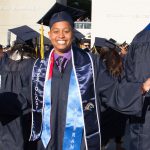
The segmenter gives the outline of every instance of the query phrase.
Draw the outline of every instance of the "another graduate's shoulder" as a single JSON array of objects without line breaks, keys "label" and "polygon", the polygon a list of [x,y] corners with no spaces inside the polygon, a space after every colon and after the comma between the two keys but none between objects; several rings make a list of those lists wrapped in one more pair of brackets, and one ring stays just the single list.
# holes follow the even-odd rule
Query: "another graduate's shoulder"
[{"label": "another graduate's shoulder", "polygon": [[90,52],[89,53],[89,54],[91,57],[93,61],[94,67],[94,69],[95,67],[97,71],[102,71],[106,70],[106,65],[105,64],[98,54],[94,54]]},{"label": "another graduate's shoulder", "polygon": [[6,64],[4,63],[6,62],[8,58],[8,54],[5,52],[3,52],[3,54],[0,58],[0,65]]},{"label": "another graduate's shoulder", "polygon": [[47,51],[45,51],[44,55],[44,59],[45,58],[49,57],[49,55],[53,49],[52,47],[51,49],[50,49]]},{"label": "another graduate's shoulder", "polygon": [[99,59],[99,56],[94,54],[90,52],[87,52],[82,49],[78,47],[73,45],[72,48],[72,49],[74,53],[74,54],[87,55],[88,56],[89,54],[94,62],[96,59]]},{"label": "another graduate's shoulder", "polygon": [[80,48],[75,45],[72,45],[72,49],[74,52],[85,53],[85,51],[84,51]]},{"label": "another graduate's shoulder", "polygon": [[25,60],[24,59],[23,63],[25,67],[32,68],[34,64],[35,60],[36,59],[30,58]]},{"label": "another graduate's shoulder", "polygon": [[72,49],[75,61],[78,61],[80,58],[80,60],[85,59],[88,57],[87,52],[86,52],[80,48],[76,46],[72,46]]},{"label": "another graduate's shoulder", "polygon": [[90,52],[87,52],[83,50],[80,48],[74,46],[72,47],[74,54],[77,54],[79,58],[81,55],[81,57],[84,56],[82,57],[89,56],[90,57],[93,63],[94,69],[96,69],[98,71],[102,71],[106,70],[106,67],[104,63],[98,54],[94,54]]}]

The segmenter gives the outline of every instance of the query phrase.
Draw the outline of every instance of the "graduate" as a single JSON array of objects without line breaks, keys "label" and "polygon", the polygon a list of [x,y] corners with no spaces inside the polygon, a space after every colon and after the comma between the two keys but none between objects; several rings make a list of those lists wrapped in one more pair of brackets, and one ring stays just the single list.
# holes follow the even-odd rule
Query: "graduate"
[{"label": "graduate", "polygon": [[[132,42],[130,46],[129,45],[129,50],[127,55],[125,65],[125,69],[127,74],[127,78],[130,82],[141,83],[145,81],[149,76],[150,78],[150,26],[149,24],[146,28],[141,31],[134,37]],[[134,115],[130,117],[130,134],[131,138],[130,143],[130,150],[150,150],[150,141],[149,143],[150,135],[150,92],[148,89],[144,92],[143,97],[144,97],[143,102],[142,115],[139,117],[138,117]]]},{"label": "graduate", "polygon": [[[7,52],[0,60],[0,149],[3,150],[29,150],[29,147],[30,143],[28,139],[29,139],[31,123],[31,103],[30,94],[29,96],[30,91],[28,91],[30,88],[30,81],[33,63],[34,63],[34,59],[32,57],[32,51],[34,51],[29,45],[20,43],[13,46],[8,56]],[[26,39],[32,39],[32,35]]]},{"label": "graduate", "polygon": [[[138,114],[142,111],[140,107],[142,104],[142,99],[141,88],[142,84],[126,84],[126,81],[123,81],[123,84],[119,84],[117,80],[109,75],[104,64],[98,56],[85,52],[79,48],[75,47],[72,43],[73,42],[74,18],[81,16],[82,11],[56,3],[54,5],[39,22],[50,27],[50,31],[48,32],[49,38],[53,46],[53,49],[45,55],[44,59],[37,59],[34,65],[32,75],[32,127],[30,140],[37,141],[37,150],[100,150],[101,145],[100,124],[100,105],[101,101],[105,102],[107,105],[124,112],[125,113]],[[123,101],[122,97],[126,94],[123,91],[118,89],[125,89],[128,93],[129,101]]]},{"label": "graduate", "polygon": [[[109,140],[115,138],[116,150],[122,150],[124,149],[122,146],[123,142],[122,137],[124,136],[125,132],[125,131],[127,116],[123,114],[112,109],[103,103],[101,103],[101,137],[102,149],[105,149],[109,143]],[[121,56],[120,56],[118,51],[120,50],[118,46],[113,42],[104,38],[96,37],[95,40],[93,49],[95,49],[97,54],[98,54],[105,64],[107,69],[111,76],[118,78],[118,82],[122,77],[124,73],[123,64]]]}]

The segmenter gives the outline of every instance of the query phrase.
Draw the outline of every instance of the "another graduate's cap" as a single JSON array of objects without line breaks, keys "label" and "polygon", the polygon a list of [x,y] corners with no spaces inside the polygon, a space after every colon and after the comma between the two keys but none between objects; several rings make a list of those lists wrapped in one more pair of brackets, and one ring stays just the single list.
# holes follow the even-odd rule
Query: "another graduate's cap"
[{"label": "another graduate's cap", "polygon": [[150,23],[143,29],[146,30],[150,30]]},{"label": "another graduate's cap", "polygon": [[74,21],[77,20],[77,19],[85,14],[85,11],[71,7],[63,5],[57,2],[56,2],[48,12],[36,23],[42,24],[43,22],[43,25],[50,26],[50,29],[54,23],[62,21],[66,21],[70,23],[73,28],[74,26]]},{"label": "another graduate's cap", "polygon": [[115,39],[111,38],[108,40],[112,43],[116,44],[117,42]]},{"label": "another graduate's cap", "polygon": [[86,43],[90,43],[92,41],[90,39],[86,39],[85,37],[81,39],[80,42],[82,44]]},{"label": "another graduate's cap", "polygon": [[80,40],[84,38],[85,37],[84,34],[83,34],[77,30],[75,28],[74,30],[74,35],[77,40]]},{"label": "another graduate's cap", "polygon": [[117,41],[110,39],[111,40],[104,39],[106,38],[95,37],[95,41],[94,45],[98,47],[107,47],[113,49],[115,49],[118,53],[120,50],[120,49],[116,43],[113,43]]},{"label": "another graduate's cap", "polygon": [[28,26],[26,25],[18,27],[11,29],[8,30],[17,36],[16,41],[16,43],[29,44],[31,44],[32,40],[32,39],[36,38],[40,36],[40,34]]},{"label": "another graduate's cap", "polygon": [[96,37],[95,36],[95,41],[94,45],[98,47],[105,47],[112,48],[112,49],[116,47],[116,45],[112,42],[104,38]]}]

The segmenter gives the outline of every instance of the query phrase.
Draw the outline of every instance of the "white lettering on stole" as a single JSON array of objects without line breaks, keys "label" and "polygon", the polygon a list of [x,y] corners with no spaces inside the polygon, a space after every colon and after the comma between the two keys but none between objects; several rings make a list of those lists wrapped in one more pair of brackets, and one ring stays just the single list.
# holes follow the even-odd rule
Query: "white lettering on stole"
[{"label": "white lettering on stole", "polygon": [[35,80],[36,82],[34,90],[35,89],[34,97],[35,95],[35,106],[36,104],[35,109],[37,110],[39,105],[38,101],[39,101],[38,93],[39,89],[38,86],[40,74],[42,69],[41,68],[42,64],[40,64],[40,66],[37,72],[37,75]]},{"label": "white lettering on stole", "polygon": [[[75,115],[74,120],[74,125],[73,129],[72,134],[70,145],[70,150],[73,150],[75,146],[74,147],[75,141],[74,141],[76,134],[75,135],[76,126],[76,122],[77,116]],[[75,113],[73,114],[77,114],[77,110],[75,108],[74,112]]]}]

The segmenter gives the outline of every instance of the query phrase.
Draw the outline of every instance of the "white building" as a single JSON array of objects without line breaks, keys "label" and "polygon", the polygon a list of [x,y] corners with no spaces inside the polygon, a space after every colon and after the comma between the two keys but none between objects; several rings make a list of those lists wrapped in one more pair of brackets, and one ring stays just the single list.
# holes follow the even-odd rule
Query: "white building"
[{"label": "white building", "polygon": [[[10,29],[18,27],[23,25],[27,25],[32,28],[39,32],[40,27],[41,26],[36,23],[50,8],[56,1],[57,0],[1,0],[0,3],[0,44],[7,45],[9,41],[7,34],[8,34],[8,29]],[[46,27],[44,27],[45,36],[47,36],[48,28]],[[15,35],[11,34],[11,43],[14,39],[15,41]],[[62,1],[58,0],[57,1],[62,3],[63,1],[63,4],[67,4],[65,0]]]},{"label": "white building", "polygon": [[[92,44],[96,36],[101,37],[108,38],[106,39],[112,38],[116,40],[120,43],[126,41],[130,43],[134,36],[146,26],[150,21],[150,10],[149,8],[150,4],[150,0],[92,0],[92,23],[91,30]],[[9,40],[7,34],[8,29],[9,29],[24,25],[27,25],[32,28],[39,32],[40,26],[36,23],[50,8],[56,1],[56,0],[25,0],[27,1],[19,0],[1,0],[0,3],[0,44],[7,45]],[[67,0],[57,0],[59,2],[65,4],[67,3]],[[45,36],[47,36],[48,28],[44,27]],[[89,28],[86,32],[90,32]],[[13,38],[15,37],[11,37],[11,42]],[[78,30],[82,32],[79,28]]]},{"label": "white building", "polygon": [[125,41],[129,43],[131,42],[134,36],[146,26],[150,23],[150,0],[92,0],[92,32],[91,30],[92,36],[92,41],[94,41],[94,37],[101,37],[108,38],[106,39],[112,38],[121,43]]}]

